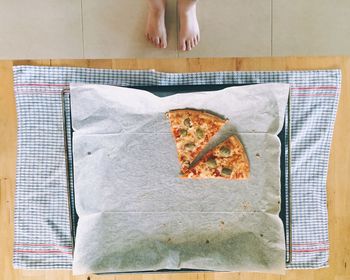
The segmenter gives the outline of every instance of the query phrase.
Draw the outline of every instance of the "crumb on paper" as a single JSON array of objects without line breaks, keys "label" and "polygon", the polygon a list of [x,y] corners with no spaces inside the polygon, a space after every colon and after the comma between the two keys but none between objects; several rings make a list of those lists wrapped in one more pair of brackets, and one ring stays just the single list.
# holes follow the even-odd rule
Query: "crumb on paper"
[{"label": "crumb on paper", "polygon": [[251,208],[251,206],[250,202],[246,201],[245,201],[241,203],[241,208],[242,206],[243,210],[250,210]]},{"label": "crumb on paper", "polygon": [[225,226],[225,225],[224,221],[220,220],[220,225],[219,223],[220,230],[224,230]]}]

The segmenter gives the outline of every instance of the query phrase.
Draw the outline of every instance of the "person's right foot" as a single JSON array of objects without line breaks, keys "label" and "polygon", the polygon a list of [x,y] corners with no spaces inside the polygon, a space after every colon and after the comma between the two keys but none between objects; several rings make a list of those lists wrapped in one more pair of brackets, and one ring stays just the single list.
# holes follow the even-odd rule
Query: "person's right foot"
[{"label": "person's right foot", "polygon": [[145,35],[148,41],[149,41],[159,48],[166,48],[167,44],[167,37],[165,23],[165,14],[166,0],[148,0],[149,8],[148,16]]},{"label": "person's right foot", "polygon": [[179,41],[179,49],[183,51],[189,51],[193,48],[198,45],[200,38],[200,32],[196,12],[196,0],[178,0],[178,5],[179,27],[179,33],[178,37]]}]

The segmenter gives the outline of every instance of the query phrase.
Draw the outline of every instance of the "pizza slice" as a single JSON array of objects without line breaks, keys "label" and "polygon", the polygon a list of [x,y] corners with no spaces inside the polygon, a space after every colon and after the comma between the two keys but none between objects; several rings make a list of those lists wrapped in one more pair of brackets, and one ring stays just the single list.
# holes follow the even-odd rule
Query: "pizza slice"
[{"label": "pizza slice", "polygon": [[212,114],[198,110],[188,109],[179,109],[177,110],[172,110],[167,113],[171,126],[171,130],[176,143],[176,146],[182,174],[186,173],[191,163],[209,141],[221,128],[226,122],[226,120]]},{"label": "pizza slice", "polygon": [[181,177],[188,178],[212,178],[235,179],[246,179],[249,177],[250,169],[249,162],[243,146],[237,137],[231,136],[210,151],[193,167],[186,173]]}]

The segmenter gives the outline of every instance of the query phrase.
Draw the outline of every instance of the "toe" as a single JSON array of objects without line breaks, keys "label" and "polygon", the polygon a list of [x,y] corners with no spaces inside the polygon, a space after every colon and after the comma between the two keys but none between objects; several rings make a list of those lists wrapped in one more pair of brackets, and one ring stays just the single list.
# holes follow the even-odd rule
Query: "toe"
[{"label": "toe", "polygon": [[190,51],[192,49],[191,45],[191,41],[189,40],[187,40],[187,51]]},{"label": "toe", "polygon": [[192,48],[194,48],[196,45],[194,37],[191,41]]},{"label": "toe", "polygon": [[185,40],[182,40],[180,44],[180,48],[182,51],[186,51],[186,44]]},{"label": "toe", "polygon": [[159,37],[156,37],[154,41],[155,45],[158,46],[159,46],[160,42]]},{"label": "toe", "polygon": [[160,47],[162,48],[166,48],[167,44],[167,43],[165,38],[161,38],[161,42]]},{"label": "toe", "polygon": [[152,38],[152,42],[154,46],[157,46],[156,38]]},{"label": "toe", "polygon": [[159,43],[158,47],[161,48],[163,48],[164,43],[164,39],[163,38],[159,38]]},{"label": "toe", "polygon": [[188,48],[187,43],[187,42],[185,39],[183,49],[185,51],[187,51],[187,46]]}]

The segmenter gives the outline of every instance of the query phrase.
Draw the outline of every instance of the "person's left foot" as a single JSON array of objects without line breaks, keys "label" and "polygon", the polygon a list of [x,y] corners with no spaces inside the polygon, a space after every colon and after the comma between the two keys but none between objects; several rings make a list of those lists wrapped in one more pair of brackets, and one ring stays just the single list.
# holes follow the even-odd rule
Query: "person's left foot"
[{"label": "person's left foot", "polygon": [[183,51],[189,51],[193,48],[198,45],[200,38],[200,34],[198,22],[196,12],[196,0],[178,0],[178,4],[179,26],[179,49]]}]

